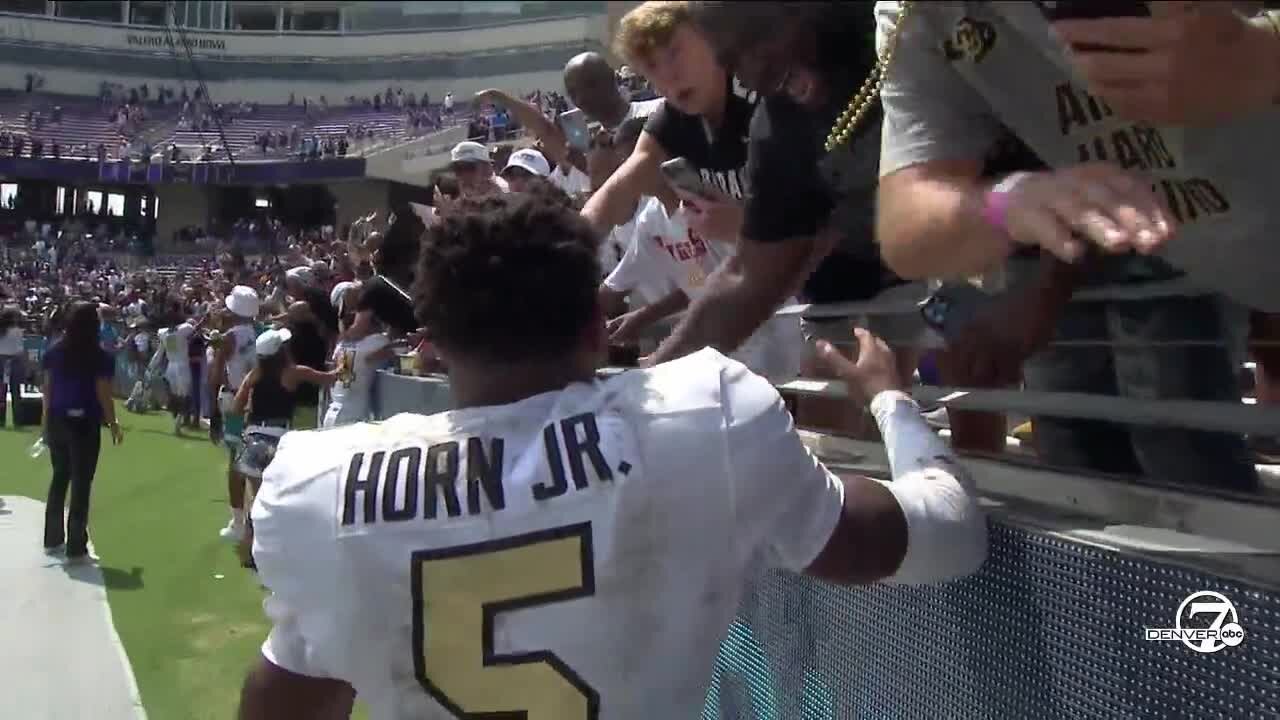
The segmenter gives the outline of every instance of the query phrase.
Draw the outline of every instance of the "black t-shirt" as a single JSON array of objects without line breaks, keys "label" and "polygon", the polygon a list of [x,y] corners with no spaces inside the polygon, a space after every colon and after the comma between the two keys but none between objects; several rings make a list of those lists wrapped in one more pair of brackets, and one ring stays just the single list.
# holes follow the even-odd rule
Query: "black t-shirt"
[{"label": "black t-shirt", "polygon": [[726,110],[720,127],[712,131],[700,116],[683,113],[664,101],[647,120],[644,128],[645,132],[655,139],[670,158],[683,157],[699,169],[703,182],[736,199],[742,199],[746,193],[745,175],[744,171],[747,161],[747,141],[754,103],[735,93],[730,86]]},{"label": "black t-shirt", "polygon": [[[818,112],[804,108],[785,96],[767,97],[758,105],[750,126],[748,183],[743,234],[746,239],[768,243],[813,236],[830,224],[840,229],[841,237],[836,248],[805,282],[804,295],[812,302],[856,301],[871,298],[886,288],[901,282],[884,264],[874,239],[875,196],[878,180],[880,117],[878,108],[865,117],[853,139],[843,148],[829,155],[823,147],[830,127],[856,85],[849,82],[836,84],[841,88],[848,84],[851,93],[834,92],[839,104]],[[833,181],[832,167],[840,173],[839,182]]]},{"label": "black t-shirt", "polygon": [[[314,325],[310,322],[298,323],[290,322],[288,326],[292,334],[289,344],[295,363],[318,370],[324,370],[327,360],[327,344]],[[319,392],[317,386],[304,382],[297,389],[297,401],[299,405],[310,407],[318,405]]]},{"label": "black t-shirt", "polygon": [[318,288],[312,287],[305,287],[302,292],[302,298],[307,304],[313,313],[330,334],[336,334],[338,330],[338,316],[326,292]]},{"label": "black t-shirt", "polygon": [[385,278],[379,275],[364,283],[357,305],[357,311],[371,311],[376,318],[399,332],[407,334],[417,329],[418,325],[411,300],[399,291],[389,285]]}]

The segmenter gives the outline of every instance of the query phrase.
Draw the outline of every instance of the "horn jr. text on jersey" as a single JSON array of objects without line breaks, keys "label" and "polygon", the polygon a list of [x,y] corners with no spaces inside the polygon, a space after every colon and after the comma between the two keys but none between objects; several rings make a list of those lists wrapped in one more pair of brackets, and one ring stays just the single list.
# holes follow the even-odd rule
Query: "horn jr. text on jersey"
[{"label": "horn jr. text on jersey", "polygon": [[[347,464],[341,525],[370,524],[457,517],[506,508],[506,489],[502,473],[505,442],[501,437],[467,437],[425,445],[409,445],[393,449],[354,453]],[[595,415],[586,412],[546,426],[542,432],[547,478],[529,487],[534,501],[547,501],[568,493],[571,487],[579,491],[589,488],[592,477],[601,482],[613,481],[612,472],[600,448],[600,434]]]}]

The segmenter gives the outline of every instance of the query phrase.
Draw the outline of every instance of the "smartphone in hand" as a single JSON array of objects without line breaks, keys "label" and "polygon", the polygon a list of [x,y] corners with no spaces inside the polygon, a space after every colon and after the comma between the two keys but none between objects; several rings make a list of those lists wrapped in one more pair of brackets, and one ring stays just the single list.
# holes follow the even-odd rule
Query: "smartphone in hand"
[{"label": "smartphone in hand", "polygon": [[572,148],[584,153],[588,151],[590,143],[590,135],[586,117],[581,109],[574,109],[558,115],[558,122],[565,135],[568,145]]},{"label": "smartphone in hand", "polygon": [[713,196],[703,182],[700,174],[690,161],[684,158],[676,158],[662,163],[659,167],[664,178],[673,188],[690,195],[707,198],[711,198]]}]

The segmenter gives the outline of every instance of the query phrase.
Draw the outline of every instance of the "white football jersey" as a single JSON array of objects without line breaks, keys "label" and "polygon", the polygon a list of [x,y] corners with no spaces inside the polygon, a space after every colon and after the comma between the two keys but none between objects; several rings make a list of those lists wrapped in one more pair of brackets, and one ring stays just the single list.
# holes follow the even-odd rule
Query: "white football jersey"
[{"label": "white football jersey", "polygon": [[195,331],[193,326],[188,322],[184,322],[172,329],[163,329],[159,332],[158,337],[169,367],[179,366],[187,367],[189,360],[189,342]]},{"label": "white football jersey", "polygon": [[531,397],[511,405],[464,409],[428,416],[402,414],[384,422],[285,435],[253,507],[254,553],[261,579],[272,593],[265,605],[274,627],[262,650],[267,660],[294,673],[345,680],[353,686],[375,720],[417,720],[524,711],[530,720],[695,718],[701,710],[720,641],[734,615],[746,577],[763,567],[806,568],[829,541],[841,511],[844,487],[804,447],[776,390],[744,366],[709,349],[670,363]]}]

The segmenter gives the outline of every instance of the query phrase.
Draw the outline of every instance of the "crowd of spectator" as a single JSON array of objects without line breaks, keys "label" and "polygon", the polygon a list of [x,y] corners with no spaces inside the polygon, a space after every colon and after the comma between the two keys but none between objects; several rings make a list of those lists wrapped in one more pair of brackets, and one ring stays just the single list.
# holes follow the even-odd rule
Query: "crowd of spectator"
[{"label": "crowd of spectator", "polygon": [[[998,284],[988,284],[989,306],[951,340],[947,351],[923,360],[916,348],[900,347],[899,360],[909,369],[926,364],[940,368],[941,382],[986,387],[1020,384],[1043,390],[1068,390],[1074,383],[1060,371],[1069,366],[1080,371],[1081,363],[1046,365],[1049,343],[1056,333],[1078,334],[1059,325],[1071,318],[1086,320],[1063,301],[1081,284],[1134,284],[1190,274],[1207,281],[1199,268],[1208,258],[1193,261],[1126,255],[1111,248],[1093,251],[1089,265],[1072,262],[1068,245],[1041,246],[1035,232],[1019,230],[1022,249],[1002,268],[1003,259],[989,250],[948,264],[946,252],[922,253],[903,232],[914,225],[906,220],[886,227],[879,247],[873,242],[875,214],[893,214],[894,183],[880,183],[882,206],[878,209],[872,200],[878,183],[873,164],[858,167],[859,186],[832,190],[822,169],[822,153],[794,139],[818,134],[826,120],[811,112],[785,116],[798,125],[786,133],[771,136],[777,148],[750,141],[751,113],[768,115],[787,100],[765,71],[783,61],[776,57],[755,57],[759,49],[746,45],[722,18],[712,22],[669,7],[662,12],[676,12],[675,22],[693,28],[709,22],[720,29],[700,41],[719,46],[701,65],[682,68],[693,84],[678,102],[671,99],[670,88],[654,87],[646,78],[661,78],[664,67],[647,48],[646,26],[625,26],[620,36],[629,66],[616,71],[597,58],[576,58],[565,68],[566,97],[545,90],[519,95],[487,90],[470,102],[469,139],[505,144],[526,131],[535,138],[547,179],[586,201],[583,213],[608,239],[614,265],[635,245],[635,227],[659,228],[657,236],[698,238],[689,249],[669,248],[678,261],[699,257],[699,268],[681,268],[667,279],[653,273],[628,287],[610,287],[631,300],[621,306],[616,323],[621,339],[635,334],[637,329],[686,306],[689,312],[678,331],[656,352],[655,361],[707,344],[730,348],[778,342],[777,338],[790,335],[766,321],[773,308],[792,300],[834,301],[867,300],[905,285],[910,280],[928,280],[945,288],[939,297],[951,297],[955,276],[990,271],[1016,280],[1005,290]],[[1185,477],[1201,464],[1183,459],[1176,468],[1140,459],[1159,454],[1142,450],[1142,444],[1163,433],[1162,448],[1173,435],[1160,430],[1138,432],[1125,440],[1129,461],[1118,465],[1094,452],[1066,451],[1078,425],[1045,418],[1033,422],[1036,443],[1051,457],[1071,466],[1126,472],[1153,471],[1169,477]],[[1216,343],[1226,349],[1233,342],[1219,322],[1209,322],[1206,308],[1222,299],[1210,293],[1200,297],[1143,301],[1157,317],[1179,303],[1185,306],[1182,319],[1204,315],[1206,322],[1194,329],[1182,322],[1178,332],[1161,331],[1162,337],[1125,338],[1119,328],[1136,328],[1136,321],[1119,325],[1085,341],[1114,342]],[[983,172],[991,176],[1051,178],[1054,147],[1035,146],[1016,123],[1007,127],[983,154]],[[355,123],[341,136],[322,136],[295,125],[288,132],[264,133],[258,139],[263,154],[282,147],[311,159],[344,156],[365,130]],[[660,161],[677,157],[692,160],[708,187],[704,197],[640,190],[640,178],[656,175]],[[1215,467],[1225,468],[1229,454],[1236,470],[1218,476],[1236,478],[1224,484],[1245,488],[1257,486],[1240,445],[1216,435],[1191,433],[1176,443],[1182,449],[1214,447]],[[958,442],[989,451],[1002,451],[1007,429],[1004,418],[969,417],[964,413],[950,413]],[[393,108],[435,123],[428,95],[391,87],[373,97],[347,97],[348,107]],[[1238,376],[1244,349],[1232,355],[1224,350],[1212,363],[1217,383],[1214,398],[1241,397]],[[485,186],[498,185],[520,143],[506,147],[499,159],[469,149],[454,171],[472,173],[478,161],[487,166]],[[590,148],[571,148],[556,120],[573,101],[593,124]],[[1264,379],[1268,356],[1265,349],[1272,316],[1258,308],[1246,324],[1252,326],[1259,371],[1258,394],[1265,399],[1271,383]],[[739,72],[737,81],[766,95],[755,105],[733,90],[732,79],[714,57],[732,52],[759,64]],[[882,122],[877,110],[860,126],[845,129],[845,142],[856,142],[859,154],[873,153],[880,142]],[[869,20],[849,14],[834,18],[772,17],[774,22],[847,25],[845,41],[856,47],[852,35],[869,32]],[[732,294],[707,279],[727,277],[716,273],[717,260],[737,256],[745,289]],[[1237,273],[1216,279],[1236,301],[1265,295],[1248,274]],[[735,147],[710,140],[695,121],[707,118],[741,127]],[[1171,351],[1162,351],[1160,370],[1185,374],[1209,361],[1203,350],[1177,368]],[[628,142],[618,140],[640,135],[662,150],[630,155]],[[1195,232],[1193,212],[1180,206],[1171,209]],[[442,116],[453,115],[456,107],[452,92],[444,95]],[[1138,305],[1108,306],[1107,311],[1120,318]],[[1158,395],[1176,397],[1196,389],[1168,387]],[[1113,350],[1090,350],[1089,363],[1097,364]],[[890,101],[884,107],[890,119],[906,111]],[[790,351],[772,359],[789,368],[795,364]],[[830,70],[819,63],[806,71],[817,79]],[[1011,306],[1022,310],[996,329]],[[860,85],[841,74],[838,82],[851,85],[851,95]],[[886,142],[896,137],[892,126],[882,125]],[[199,157],[217,157],[220,148],[208,147]],[[1045,311],[1035,319],[1023,317],[1033,307]],[[1124,383],[1111,392],[1138,392]],[[822,232],[834,233],[842,240],[819,239]],[[874,59],[866,59],[867,73],[874,71]],[[641,49],[627,50],[628,37]],[[464,187],[473,175],[458,176]],[[741,236],[745,241],[733,248],[733,239]],[[236,112],[254,109],[238,103]],[[1035,294],[1033,303],[1018,293]],[[824,231],[824,222],[841,225]],[[285,237],[272,241],[295,244]],[[904,72],[929,73],[909,67]],[[1202,381],[1210,374],[1195,372]],[[666,99],[653,95],[665,90]]]}]

